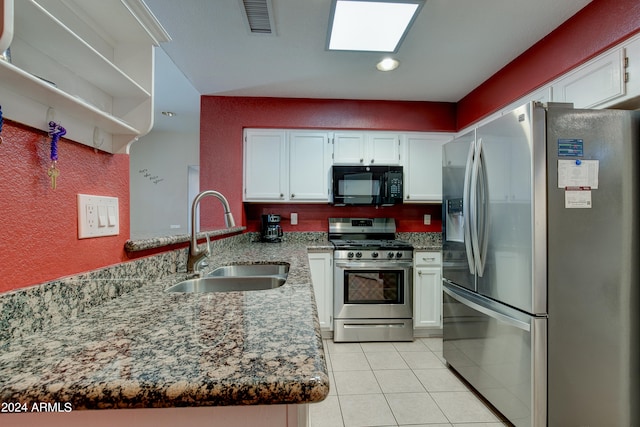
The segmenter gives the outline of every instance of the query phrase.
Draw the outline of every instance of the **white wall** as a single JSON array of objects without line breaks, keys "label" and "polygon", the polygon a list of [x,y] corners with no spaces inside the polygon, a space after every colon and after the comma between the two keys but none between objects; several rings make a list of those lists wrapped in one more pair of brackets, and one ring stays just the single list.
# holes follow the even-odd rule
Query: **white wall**
[{"label": "white wall", "polygon": [[[130,148],[130,199],[131,210],[130,219],[132,239],[188,233],[188,214],[190,202],[188,194],[188,174],[189,166],[199,166],[199,143],[200,95],[163,50],[156,47],[155,61],[154,114],[154,125],[152,131],[132,144]],[[161,114],[162,111],[173,111],[177,116],[168,117]]]},{"label": "white wall", "polygon": [[190,202],[188,198],[188,167],[199,163],[199,133],[180,133],[158,132],[153,131],[132,145],[130,152],[131,239],[137,239],[149,237],[188,233],[188,209]]}]

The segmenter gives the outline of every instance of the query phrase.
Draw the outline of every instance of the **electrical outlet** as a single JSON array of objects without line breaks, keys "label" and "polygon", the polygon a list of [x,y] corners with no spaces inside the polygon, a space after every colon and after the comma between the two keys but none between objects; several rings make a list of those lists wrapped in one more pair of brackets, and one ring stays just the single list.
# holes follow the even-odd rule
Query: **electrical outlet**
[{"label": "electrical outlet", "polygon": [[424,225],[430,225],[431,223],[431,215],[427,214],[424,214]]},{"label": "electrical outlet", "polygon": [[119,235],[119,207],[118,198],[112,197],[78,194],[78,238],[81,239],[115,235]]}]

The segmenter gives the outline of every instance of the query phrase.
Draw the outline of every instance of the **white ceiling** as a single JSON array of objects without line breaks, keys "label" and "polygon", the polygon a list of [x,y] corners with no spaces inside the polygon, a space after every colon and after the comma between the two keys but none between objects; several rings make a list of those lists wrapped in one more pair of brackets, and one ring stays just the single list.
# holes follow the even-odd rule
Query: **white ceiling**
[{"label": "white ceiling", "polygon": [[375,63],[385,55],[376,53],[330,52],[325,50],[326,37],[331,0],[273,0],[276,35],[255,35],[250,33],[243,19],[241,0],[144,0],[171,36],[172,41],[161,46],[200,94],[207,95],[429,101],[456,102],[590,2],[583,0],[428,0],[395,57],[401,62],[400,69],[390,73],[376,71]]}]

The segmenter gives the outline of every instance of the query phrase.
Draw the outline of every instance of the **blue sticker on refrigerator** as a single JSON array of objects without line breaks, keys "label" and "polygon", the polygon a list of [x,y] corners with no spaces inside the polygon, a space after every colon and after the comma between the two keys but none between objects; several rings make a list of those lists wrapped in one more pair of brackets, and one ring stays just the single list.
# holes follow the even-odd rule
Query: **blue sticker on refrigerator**
[{"label": "blue sticker on refrigerator", "polygon": [[584,143],[582,139],[558,139],[558,157],[584,157]]}]

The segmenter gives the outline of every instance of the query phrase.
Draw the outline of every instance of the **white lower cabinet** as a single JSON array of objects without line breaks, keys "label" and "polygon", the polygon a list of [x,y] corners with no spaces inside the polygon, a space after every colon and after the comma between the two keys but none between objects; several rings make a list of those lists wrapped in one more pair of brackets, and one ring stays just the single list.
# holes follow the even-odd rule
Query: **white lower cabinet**
[{"label": "white lower cabinet", "polygon": [[309,252],[308,256],[311,275],[319,318],[320,326],[323,331],[329,331],[333,330],[333,278],[332,253],[328,252]]},{"label": "white lower cabinet", "polygon": [[442,276],[441,271],[442,264],[440,252],[428,251],[415,251],[414,256],[414,336],[418,337],[423,336],[436,335],[441,333],[442,323],[442,315],[441,311],[442,303],[442,287],[441,280]]}]

